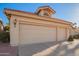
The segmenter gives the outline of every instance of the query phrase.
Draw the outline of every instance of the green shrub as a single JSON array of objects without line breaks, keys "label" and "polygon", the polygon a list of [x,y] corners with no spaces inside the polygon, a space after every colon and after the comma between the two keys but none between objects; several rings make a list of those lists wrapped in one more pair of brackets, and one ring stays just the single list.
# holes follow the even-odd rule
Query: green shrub
[{"label": "green shrub", "polygon": [[9,32],[0,32],[0,42],[6,43],[10,42],[10,36]]},{"label": "green shrub", "polygon": [[79,34],[75,34],[77,35],[74,35],[74,39],[79,39]]},{"label": "green shrub", "polygon": [[72,35],[70,35],[68,39],[69,42],[74,41],[74,39]]}]

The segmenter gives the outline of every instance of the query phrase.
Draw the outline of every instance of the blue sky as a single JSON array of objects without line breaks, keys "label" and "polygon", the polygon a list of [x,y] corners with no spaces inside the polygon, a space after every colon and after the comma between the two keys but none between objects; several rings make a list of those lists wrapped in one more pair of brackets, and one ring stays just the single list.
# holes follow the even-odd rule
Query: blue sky
[{"label": "blue sky", "polygon": [[0,20],[1,18],[5,26],[6,23],[8,23],[8,20],[4,13],[4,8],[8,8],[18,10],[27,11],[25,12],[30,12],[34,13],[38,7],[43,6],[47,6],[48,4],[51,8],[52,6],[52,10],[53,9],[57,12],[53,15],[51,16],[57,18],[62,19],[68,21],[70,21],[74,23],[76,22],[78,26],[79,24],[79,13],[78,15],[79,11],[79,4],[73,4],[69,3],[71,4],[65,3],[61,4],[63,3],[0,3]]}]

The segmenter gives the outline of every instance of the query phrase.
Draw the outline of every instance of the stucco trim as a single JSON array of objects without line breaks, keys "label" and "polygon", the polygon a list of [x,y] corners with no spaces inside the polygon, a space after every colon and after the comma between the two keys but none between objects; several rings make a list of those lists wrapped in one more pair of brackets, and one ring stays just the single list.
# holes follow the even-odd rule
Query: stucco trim
[{"label": "stucco trim", "polygon": [[[19,17],[31,18],[32,19],[44,21],[51,22],[62,24],[66,25],[70,25],[70,24],[59,22],[53,21],[49,20],[51,21],[47,20],[41,19],[31,17],[19,16]],[[16,15],[14,16],[18,16],[19,15]],[[52,20],[54,20],[53,18]]]},{"label": "stucco trim", "polygon": [[[52,25],[48,24],[39,23],[27,21],[21,21],[18,23],[23,24],[29,25],[38,26],[48,27],[52,28],[53,27],[57,27],[56,25]],[[60,28],[67,28],[67,26],[58,26]]]},{"label": "stucco trim", "polygon": [[58,28],[56,26],[56,41],[58,41]]}]

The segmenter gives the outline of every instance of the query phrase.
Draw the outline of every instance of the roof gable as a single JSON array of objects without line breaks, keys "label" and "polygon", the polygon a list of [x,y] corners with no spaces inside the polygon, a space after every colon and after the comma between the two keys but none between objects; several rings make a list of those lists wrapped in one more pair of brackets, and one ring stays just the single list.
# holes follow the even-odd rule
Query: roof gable
[{"label": "roof gable", "polygon": [[52,14],[55,14],[55,12],[51,7],[47,6],[41,6],[43,7],[39,7],[36,11],[36,15],[37,14],[41,16],[47,16],[51,17]]}]

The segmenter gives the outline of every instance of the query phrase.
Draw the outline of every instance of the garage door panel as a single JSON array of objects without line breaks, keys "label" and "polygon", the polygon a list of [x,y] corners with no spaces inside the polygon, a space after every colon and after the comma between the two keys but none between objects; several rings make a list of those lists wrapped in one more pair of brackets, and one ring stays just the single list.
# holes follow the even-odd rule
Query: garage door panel
[{"label": "garage door panel", "polygon": [[61,41],[66,39],[66,29],[64,28],[58,28],[58,41]]},{"label": "garage door panel", "polygon": [[56,28],[54,27],[55,28],[51,28],[40,26],[26,25],[20,24],[20,44],[29,44],[38,43],[47,42],[56,41]]}]

